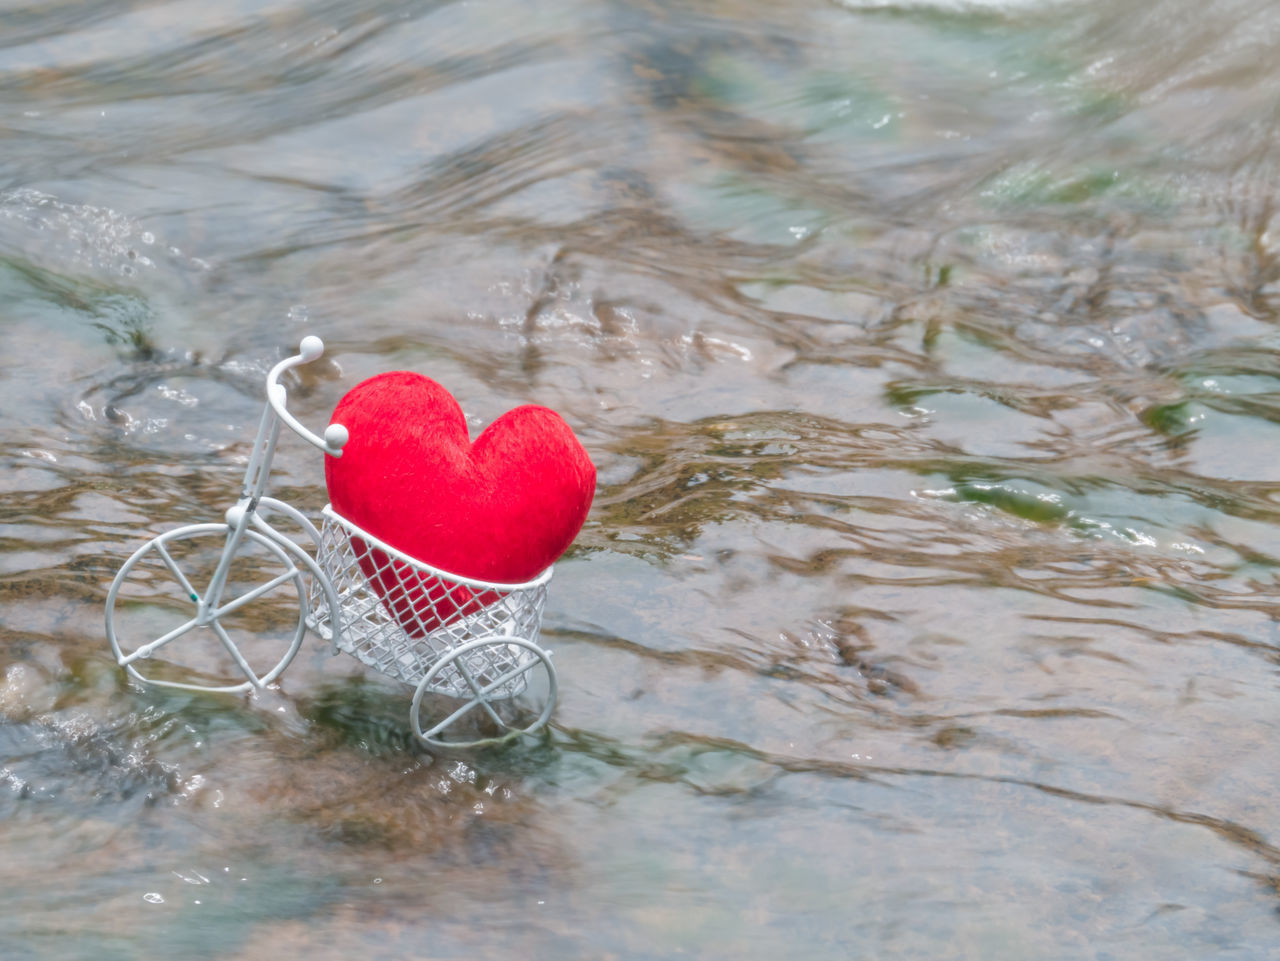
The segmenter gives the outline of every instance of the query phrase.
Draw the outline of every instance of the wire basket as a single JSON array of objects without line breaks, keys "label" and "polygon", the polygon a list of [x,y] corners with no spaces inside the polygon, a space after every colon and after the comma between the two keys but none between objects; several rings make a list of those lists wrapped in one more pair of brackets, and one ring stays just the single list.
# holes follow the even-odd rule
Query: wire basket
[{"label": "wire basket", "polygon": [[328,593],[315,577],[309,578],[307,623],[318,635],[377,671],[418,686],[446,656],[471,643],[484,640],[449,662],[433,676],[426,690],[454,698],[470,697],[480,684],[490,699],[514,698],[523,692],[536,649],[520,643],[501,643],[503,638],[536,643],[552,569],[525,584],[498,584],[453,575],[414,559],[369,534],[325,506],[317,562],[331,582],[340,607],[336,637]]}]

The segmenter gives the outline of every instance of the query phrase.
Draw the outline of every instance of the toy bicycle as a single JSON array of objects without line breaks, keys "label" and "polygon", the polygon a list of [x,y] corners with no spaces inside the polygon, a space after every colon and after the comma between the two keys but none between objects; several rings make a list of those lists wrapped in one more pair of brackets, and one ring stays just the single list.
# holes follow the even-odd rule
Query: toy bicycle
[{"label": "toy bicycle", "polygon": [[[240,496],[221,522],[190,524],[152,537],[123,563],[111,584],[106,601],[106,634],[118,664],[137,682],[193,691],[246,692],[276,683],[298,652],[308,629],[371,668],[415,687],[409,715],[415,737],[431,747],[469,747],[497,743],[542,729],[550,717],[557,697],[557,677],[549,653],[537,643],[551,568],[524,584],[502,584],[458,576],[414,559],[351,523],[326,504],[318,527],[299,510],[266,494],[269,473],[282,424],[331,457],[340,457],[350,434],[335,422],[318,437],[287,411],[287,391],[279,381],[286,370],[318,360],[325,348],[319,337],[307,336],[297,354],[276,364],[266,377],[267,401],[244,475]],[[295,525],[302,536],[283,533],[280,518]],[[314,558],[298,540],[315,548]]]}]

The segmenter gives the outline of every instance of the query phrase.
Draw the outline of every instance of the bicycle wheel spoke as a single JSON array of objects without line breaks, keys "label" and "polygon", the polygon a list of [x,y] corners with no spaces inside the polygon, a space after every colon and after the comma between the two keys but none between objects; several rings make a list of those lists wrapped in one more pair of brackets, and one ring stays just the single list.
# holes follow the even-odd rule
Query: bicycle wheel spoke
[{"label": "bicycle wheel spoke", "polygon": [[165,565],[178,580],[192,601],[199,602],[199,597],[192,585],[167,550],[162,542],[157,541],[155,546]]},{"label": "bicycle wheel spoke", "polygon": [[531,661],[522,665],[518,665],[497,678],[482,689],[477,689],[473,684],[472,688],[479,697],[486,697],[491,693],[520,675],[529,672],[535,665],[537,661]]},{"label": "bicycle wheel spoke", "polygon": [[226,631],[216,619],[208,623],[241,670],[255,687],[259,689],[263,688],[263,683],[254,672]]},{"label": "bicycle wheel spoke", "polygon": [[465,665],[465,657],[457,659],[455,663],[459,671],[476,696],[472,704],[480,704],[493,721],[505,729],[506,725],[498,716],[489,703],[487,697],[489,691],[494,690],[494,685],[482,691],[477,682]]},{"label": "bicycle wheel spoke", "polygon": [[[453,723],[468,713],[477,706],[483,703],[479,698],[468,702],[428,730],[424,732],[424,736],[428,738],[433,737],[447,729]],[[501,720],[497,719],[499,724],[505,727]]]},{"label": "bicycle wheel spoke", "polygon": [[300,573],[296,566],[291,565],[288,570],[269,581],[251,590],[218,608],[211,616],[216,619],[231,613],[293,578]]},{"label": "bicycle wheel spoke", "polygon": [[193,618],[159,638],[140,647],[130,654],[119,659],[118,663],[122,666],[126,666],[136,660],[150,657],[156,650],[188,632],[198,625],[198,619]]}]

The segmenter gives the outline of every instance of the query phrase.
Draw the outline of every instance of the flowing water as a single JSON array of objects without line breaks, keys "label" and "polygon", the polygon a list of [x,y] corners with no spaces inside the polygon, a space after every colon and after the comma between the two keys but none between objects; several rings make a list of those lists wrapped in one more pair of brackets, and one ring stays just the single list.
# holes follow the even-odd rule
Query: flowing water
[{"label": "flowing water", "polygon": [[[0,957],[43,959],[658,958],[1141,959],[1280,957],[1280,629],[1280,8],[1261,0],[957,3],[513,0],[0,0],[0,459],[0,904]],[[324,337],[328,354],[293,383],[293,410],[315,427],[357,381],[385,369],[418,369],[452,389],[477,429],[520,402],[553,406],[575,428],[600,470],[592,516],[552,581],[542,636],[560,668],[561,700],[548,735],[502,749],[432,755],[410,736],[409,689],[310,639],[278,688],[252,698],[141,689],[117,669],[104,636],[103,605],[114,571],[150,533],[220,517],[234,498],[263,402],[263,374],[309,333]],[[312,514],[325,503],[322,455],[286,434],[273,468],[274,493]]]}]

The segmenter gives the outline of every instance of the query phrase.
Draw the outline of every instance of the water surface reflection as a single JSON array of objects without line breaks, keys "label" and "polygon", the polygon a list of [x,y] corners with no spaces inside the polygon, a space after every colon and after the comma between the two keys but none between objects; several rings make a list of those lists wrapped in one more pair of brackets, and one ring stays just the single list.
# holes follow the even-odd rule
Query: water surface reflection
[{"label": "water surface reflection", "polygon": [[[0,942],[15,958],[491,956],[630,957],[1160,958],[1265,956],[1277,938],[1276,524],[1280,487],[1280,216],[1277,205],[1280,15],[1262,0],[973,4],[561,2],[77,2],[9,4],[0,36],[0,312],[5,320],[0,729]],[[278,691],[252,702],[132,690],[110,661],[101,606],[112,573],[147,531],[219,516],[239,484],[267,368],[311,332],[331,351],[291,392],[307,422],[321,422],[348,385],[386,368],[418,368],[451,387],[478,428],[514,404],[536,401],[564,412],[601,468],[593,516],[555,579],[545,628],[566,688],[549,737],[500,752],[432,758],[407,733],[407,692],[310,643]],[[322,472],[312,449],[288,443],[277,458],[276,494],[312,511],[324,503]]]}]

